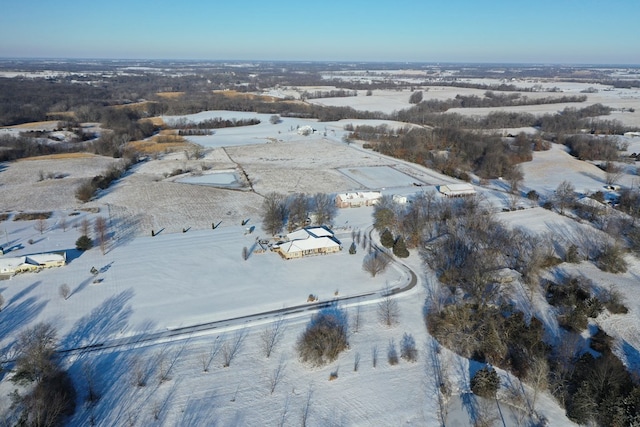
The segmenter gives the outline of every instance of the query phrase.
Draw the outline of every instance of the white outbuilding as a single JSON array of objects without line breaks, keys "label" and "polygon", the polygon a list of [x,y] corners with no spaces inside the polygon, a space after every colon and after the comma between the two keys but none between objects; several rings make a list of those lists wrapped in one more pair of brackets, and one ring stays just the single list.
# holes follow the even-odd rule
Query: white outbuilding
[{"label": "white outbuilding", "polygon": [[472,185],[467,183],[462,183],[458,184],[452,184],[442,185],[438,186],[438,191],[447,197],[461,197],[468,196],[476,194],[476,192]]}]

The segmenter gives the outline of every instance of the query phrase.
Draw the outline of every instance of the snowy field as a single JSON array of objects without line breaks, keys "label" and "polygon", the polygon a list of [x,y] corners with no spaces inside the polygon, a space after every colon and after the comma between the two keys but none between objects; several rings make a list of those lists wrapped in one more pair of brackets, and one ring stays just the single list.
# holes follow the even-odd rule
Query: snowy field
[{"label": "snowy field", "polygon": [[[528,388],[503,371],[498,403],[476,398],[469,391],[469,379],[481,366],[441,349],[438,353],[424,326],[423,309],[432,278],[413,249],[410,257],[373,279],[361,269],[364,250],[348,255],[352,230],[369,230],[372,208],[341,209],[333,225],[345,249],[337,254],[285,261],[274,253],[254,253],[244,262],[242,248],[254,248],[257,237],[264,236],[259,220],[263,196],[269,192],[335,193],[366,188],[386,189],[386,194],[409,194],[458,181],[427,169],[342,142],[345,123],[402,126],[392,122],[349,120],[331,123],[285,118],[273,125],[268,114],[212,111],[184,117],[194,121],[217,117],[235,119],[258,118],[262,123],[248,127],[220,129],[210,136],[188,138],[204,147],[204,157],[196,160],[181,153],[161,155],[136,165],[127,175],[86,205],[76,201],[74,191],[79,182],[108,168],[115,160],[96,156],[74,159],[40,159],[3,164],[0,168],[0,211],[12,215],[0,224],[0,245],[11,250],[6,257],[66,249],[70,263],[64,267],[18,276],[0,283],[5,305],[0,313],[0,348],[8,349],[21,329],[43,320],[56,325],[62,348],[99,347],[70,353],[63,361],[78,381],[78,409],[69,424],[109,426],[300,425],[306,416],[308,426],[440,425],[434,367],[437,360],[452,383],[453,393],[445,425],[472,425],[478,411],[487,410],[497,415],[492,425],[529,425],[527,401],[513,400],[514,390]],[[297,359],[294,346],[311,313],[297,308],[283,317],[284,335],[271,358],[264,357],[260,336],[279,314],[257,314],[306,304],[309,294],[317,295],[321,302],[364,294],[369,296],[343,302],[351,321],[350,348],[325,368],[309,368]],[[616,340],[616,352],[631,369],[640,370],[640,306],[637,285],[640,279],[640,263],[629,255],[630,271],[621,275],[606,274],[587,263],[562,267],[586,275],[604,286],[615,286],[624,293],[630,314],[601,316],[595,322]],[[596,166],[571,158],[562,147],[555,144],[549,152],[535,152],[533,161],[523,164],[525,192],[534,189],[547,198],[562,180],[570,180],[581,194],[603,189],[604,173]],[[498,214],[502,222],[534,231],[578,239],[585,225],[540,208],[523,198],[519,204],[527,209]],[[354,108],[384,111],[408,107],[409,92],[374,92],[372,96],[312,100],[319,103],[343,102]],[[416,287],[397,296],[401,309],[400,324],[391,328],[381,326],[376,315],[379,293],[382,288],[404,286],[411,280],[409,269],[417,275]],[[82,254],[74,249],[81,221],[99,216],[107,217],[110,237],[104,254],[96,247]],[[414,335],[419,351],[418,362],[389,366],[385,355],[392,339],[397,346],[405,332]],[[506,183],[496,179],[477,189],[498,213],[510,204]],[[535,407],[554,426],[573,426],[550,395],[543,395]],[[101,398],[94,406],[85,405],[86,385],[82,380],[83,363],[91,363]],[[19,211],[53,211],[45,230],[40,234],[35,221],[12,221]],[[228,368],[223,366],[221,347],[242,338],[240,350]],[[0,386],[0,411],[10,404],[7,394],[15,387],[4,372]],[[553,327],[551,308],[541,302],[531,307]],[[64,178],[39,181],[40,171],[64,174]],[[247,178],[241,189],[216,187],[228,185],[231,175],[237,181]],[[70,286],[72,294],[66,301],[57,294],[61,284]],[[424,96],[451,97],[449,91],[432,88]],[[135,384],[135,372],[142,370],[147,378],[144,388]],[[620,183],[630,185],[637,177],[631,167]],[[309,124],[317,131],[303,137],[296,130]],[[160,369],[170,365],[168,379],[160,381]],[[219,321],[212,328],[196,329],[190,327]],[[281,377],[274,387],[273,376],[280,367]],[[413,182],[430,184],[428,188],[417,188]],[[202,363],[212,357],[206,373]],[[95,278],[90,272],[92,266],[100,271]],[[176,169],[192,171],[172,176]],[[524,297],[515,302],[524,307]]]}]

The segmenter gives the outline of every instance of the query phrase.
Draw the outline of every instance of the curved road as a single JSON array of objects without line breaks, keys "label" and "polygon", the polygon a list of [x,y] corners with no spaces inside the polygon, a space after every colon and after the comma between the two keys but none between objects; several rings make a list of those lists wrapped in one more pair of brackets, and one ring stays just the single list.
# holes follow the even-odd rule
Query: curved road
[{"label": "curved road", "polygon": [[[195,333],[231,327],[235,327],[270,318],[274,320],[289,315],[306,312],[315,312],[339,302],[347,302],[360,303],[377,299],[386,296],[395,296],[414,288],[417,283],[417,276],[413,270],[390,255],[376,245],[373,246],[376,250],[390,257],[391,261],[405,270],[409,275],[409,282],[403,287],[395,287],[387,294],[381,291],[365,293],[361,294],[335,298],[331,300],[310,303],[232,318],[171,329],[164,331],[149,333],[128,337],[115,339],[87,346],[58,350],[58,353],[69,355],[102,350],[122,348],[144,344],[150,345],[155,343],[186,339]],[[372,228],[368,234],[371,236]]]}]

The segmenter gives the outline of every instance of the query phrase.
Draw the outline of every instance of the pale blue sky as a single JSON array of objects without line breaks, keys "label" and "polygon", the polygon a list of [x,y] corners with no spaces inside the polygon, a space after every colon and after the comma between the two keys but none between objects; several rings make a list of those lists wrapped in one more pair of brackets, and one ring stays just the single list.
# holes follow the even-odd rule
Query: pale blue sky
[{"label": "pale blue sky", "polygon": [[368,0],[320,0],[313,2],[286,0],[203,1],[189,0],[112,0],[108,1],[50,0],[6,1],[0,14],[0,57],[250,60],[297,60],[549,63],[575,64],[640,64],[640,0]]}]

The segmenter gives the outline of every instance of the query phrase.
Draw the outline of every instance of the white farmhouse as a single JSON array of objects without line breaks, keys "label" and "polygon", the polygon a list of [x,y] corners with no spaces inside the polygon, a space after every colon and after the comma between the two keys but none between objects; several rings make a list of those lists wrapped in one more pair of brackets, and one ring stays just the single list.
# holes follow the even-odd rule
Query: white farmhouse
[{"label": "white farmhouse", "polygon": [[371,206],[376,204],[380,200],[382,196],[380,192],[374,191],[368,192],[355,192],[341,193],[336,196],[335,202],[337,207],[342,208],[352,207]]},{"label": "white farmhouse", "polygon": [[281,256],[286,259],[299,258],[306,256],[339,252],[342,248],[341,243],[334,235],[333,231],[325,226],[319,226],[315,227],[306,227],[286,235],[286,241],[274,246],[274,250],[280,253]]},{"label": "white farmhouse", "polygon": [[22,272],[37,271],[44,268],[58,267],[66,265],[66,255],[65,251],[60,253],[48,253],[28,255],[27,256],[0,258],[0,277],[7,278]]}]

